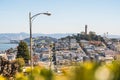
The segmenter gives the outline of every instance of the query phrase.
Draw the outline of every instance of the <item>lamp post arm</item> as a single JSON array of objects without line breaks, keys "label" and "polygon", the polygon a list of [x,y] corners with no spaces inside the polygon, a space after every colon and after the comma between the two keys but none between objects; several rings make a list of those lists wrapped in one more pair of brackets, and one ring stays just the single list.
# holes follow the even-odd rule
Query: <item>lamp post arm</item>
[{"label": "lamp post arm", "polygon": [[31,19],[41,14],[42,14],[44,13],[40,13],[33,15],[31,18]]},{"label": "lamp post arm", "polygon": [[37,16],[42,14],[50,16],[51,14],[47,12],[45,13],[39,13],[32,16],[31,19]]}]

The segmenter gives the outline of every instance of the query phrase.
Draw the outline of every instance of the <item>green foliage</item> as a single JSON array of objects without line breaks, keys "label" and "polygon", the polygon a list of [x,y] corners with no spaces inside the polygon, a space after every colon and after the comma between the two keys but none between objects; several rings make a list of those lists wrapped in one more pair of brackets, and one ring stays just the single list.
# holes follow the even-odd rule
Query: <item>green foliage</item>
[{"label": "green foliage", "polygon": [[18,58],[17,57],[16,62],[19,66],[19,70],[17,71],[22,72],[22,69],[24,65],[25,67],[25,62],[23,58]]},{"label": "green foliage", "polygon": [[[77,40],[77,42],[80,42],[80,40],[85,40],[92,41],[90,40],[96,41],[100,41],[105,42],[105,40],[103,39],[104,38],[99,35],[96,35],[96,33],[91,31],[90,30],[89,34],[86,34],[88,35],[78,33],[77,35],[68,36],[65,38],[71,39],[73,38]],[[60,38],[63,39],[64,39],[64,38]]]},{"label": "green foliage", "polygon": [[23,58],[25,61],[26,62],[28,63],[28,60],[30,60],[30,57],[28,48],[27,43],[26,43],[22,41],[20,41],[20,42],[17,49],[18,49],[17,56],[17,58]]},{"label": "green foliage", "polygon": [[26,75],[25,77],[23,73],[17,73],[15,76],[15,80],[28,80],[28,77]]},{"label": "green foliage", "polygon": [[[94,74],[95,76],[95,71],[97,68],[95,67],[98,67],[98,64],[93,63],[92,65],[90,62],[85,62],[87,63],[81,64],[78,66],[77,66],[73,69],[73,73],[71,78],[69,79],[72,80],[95,80]],[[87,75],[89,76],[86,76]]]},{"label": "green foliage", "polygon": [[112,40],[111,38],[112,42],[118,42],[118,39],[112,38]]},{"label": "green foliage", "polygon": [[53,73],[54,74],[51,70],[43,68],[44,67],[37,67],[39,66],[33,68],[35,69],[32,70],[32,74],[30,69],[29,71],[28,69],[28,77],[27,75],[28,79],[29,80],[54,80],[53,77],[54,77]]},{"label": "green foliage", "polygon": [[112,74],[113,78],[113,80],[120,80],[120,61],[113,61],[112,65],[108,65]]},{"label": "green foliage", "polygon": [[17,58],[16,60],[20,67],[26,66],[25,65],[25,63],[23,58]]},{"label": "green foliage", "polygon": [[52,70],[42,69],[40,73],[40,75],[42,75],[45,79],[46,80],[53,80],[53,72],[51,71]]}]

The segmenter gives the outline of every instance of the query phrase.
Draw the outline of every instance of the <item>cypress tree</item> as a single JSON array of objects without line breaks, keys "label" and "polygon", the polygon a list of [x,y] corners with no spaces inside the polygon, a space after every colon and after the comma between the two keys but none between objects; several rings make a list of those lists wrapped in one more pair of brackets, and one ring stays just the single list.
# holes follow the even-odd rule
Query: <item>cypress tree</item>
[{"label": "cypress tree", "polygon": [[30,56],[28,47],[26,42],[22,41],[21,40],[17,48],[18,52],[17,53],[17,58],[23,58],[26,64],[27,62],[28,64],[29,59],[30,61]]}]

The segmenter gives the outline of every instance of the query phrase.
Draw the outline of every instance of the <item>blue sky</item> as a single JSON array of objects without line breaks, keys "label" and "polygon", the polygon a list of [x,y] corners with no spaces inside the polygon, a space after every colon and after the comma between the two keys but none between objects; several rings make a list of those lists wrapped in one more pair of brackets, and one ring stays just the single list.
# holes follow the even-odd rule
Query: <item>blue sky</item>
[{"label": "blue sky", "polygon": [[99,34],[102,34],[107,32],[110,34],[119,34],[120,36],[120,0],[0,0],[0,33],[14,33],[25,32],[29,33],[29,12],[33,13],[31,14],[33,15],[40,12],[44,12],[48,11],[52,13],[52,15],[48,17],[49,16],[41,15],[37,16],[35,20],[32,23],[33,29],[32,27],[33,33],[46,33],[48,33],[46,34],[53,33],[77,33],[83,31],[84,31],[84,25],[87,24],[88,26],[88,30],[90,31],[94,31]]}]

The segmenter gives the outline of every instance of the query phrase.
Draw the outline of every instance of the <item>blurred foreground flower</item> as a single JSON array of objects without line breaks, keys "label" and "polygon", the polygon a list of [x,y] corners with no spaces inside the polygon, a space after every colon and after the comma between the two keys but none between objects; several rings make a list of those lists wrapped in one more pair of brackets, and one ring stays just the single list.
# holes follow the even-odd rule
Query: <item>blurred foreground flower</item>
[{"label": "blurred foreground flower", "polygon": [[0,76],[0,80],[5,80],[7,79],[2,76]]},{"label": "blurred foreground flower", "polygon": [[[58,70],[60,70],[60,73],[54,72],[50,69],[46,69],[45,67],[38,66],[34,67],[31,71],[31,69],[29,66],[25,71],[27,72],[23,73],[17,73],[15,76],[15,80],[120,80],[120,61],[114,61],[113,63],[107,64],[103,64],[92,62],[87,62],[81,63],[78,65],[79,64],[72,66],[66,66],[62,67]],[[0,80],[7,80],[1,76],[0,75]]]},{"label": "blurred foreground flower", "polygon": [[111,75],[110,70],[105,66],[101,66],[103,67],[99,67],[95,73],[95,76],[96,80],[111,80]]},{"label": "blurred foreground flower", "polygon": [[22,73],[17,73],[15,77],[16,79],[14,80],[28,80],[27,76],[23,76],[25,75]]}]

